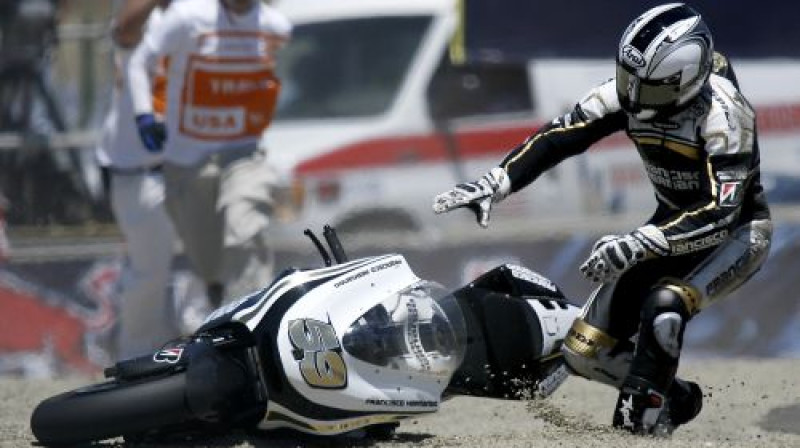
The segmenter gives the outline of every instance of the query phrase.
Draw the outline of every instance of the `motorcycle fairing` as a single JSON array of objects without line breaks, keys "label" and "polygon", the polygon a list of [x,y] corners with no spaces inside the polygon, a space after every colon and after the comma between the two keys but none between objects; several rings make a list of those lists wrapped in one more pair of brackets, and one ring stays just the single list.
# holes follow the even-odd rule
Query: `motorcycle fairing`
[{"label": "motorcycle fairing", "polygon": [[[277,344],[282,364],[292,388],[307,399],[319,404],[337,408],[357,411],[414,413],[435,411],[438,407],[441,393],[456,365],[440,362],[425,352],[404,358],[404,362],[394,365],[382,365],[369,359],[360,359],[343,348],[343,336],[370,310],[387,301],[397,300],[396,308],[403,309],[411,300],[418,305],[418,320],[425,320],[422,300],[410,298],[402,291],[419,291],[412,288],[422,281],[412,272],[403,256],[396,255],[385,258],[378,258],[329,280],[309,291],[286,310],[281,319],[277,333]],[[321,362],[318,375],[308,375],[309,356],[333,361],[333,363]],[[293,340],[289,330],[293,325],[296,331],[300,326],[312,340],[300,341],[306,347],[298,347],[298,337]],[[407,325],[410,320],[409,314],[397,318],[401,325]],[[337,372],[337,366],[344,366],[345,372]],[[347,376],[343,381],[337,375],[343,373]]]},{"label": "motorcycle fairing", "polygon": [[403,369],[377,365],[355,357],[343,349],[342,340],[344,334],[363,314],[383,301],[422,281],[411,270],[404,258],[398,255],[386,255],[355,260],[344,264],[319,269],[287,271],[269,287],[242,299],[209,316],[204,326],[213,326],[228,322],[237,322],[251,330],[257,340],[262,340],[260,357],[269,396],[269,402],[266,418],[258,425],[265,429],[288,426],[303,431],[319,434],[341,433],[362,426],[393,421],[406,416],[436,411],[453,369]]},{"label": "motorcycle fairing", "polygon": [[273,404],[270,408],[268,419],[263,421],[259,426],[261,429],[290,428],[303,432],[318,435],[332,435],[341,434],[371,425],[397,422],[414,414],[391,414],[371,413],[349,418],[337,419],[314,419],[301,416],[278,404]]},{"label": "motorcycle fairing", "polygon": [[277,300],[289,291],[299,286],[312,284],[317,281],[325,281],[362,267],[374,260],[389,257],[390,255],[380,257],[364,258],[347,263],[328,267],[308,270],[288,269],[282,272],[270,286],[233,302],[216,310],[206,318],[201,329],[221,321],[235,321],[243,323],[252,331],[257,327],[271,307]]}]

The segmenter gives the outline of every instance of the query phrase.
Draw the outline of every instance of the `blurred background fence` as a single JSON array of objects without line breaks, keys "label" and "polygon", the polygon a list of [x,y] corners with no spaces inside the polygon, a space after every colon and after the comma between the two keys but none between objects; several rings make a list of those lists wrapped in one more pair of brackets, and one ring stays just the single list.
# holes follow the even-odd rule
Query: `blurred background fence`
[{"label": "blurred background fence", "polygon": [[45,234],[61,226],[85,229],[93,223],[110,223],[110,214],[103,198],[99,172],[93,154],[99,122],[106,111],[112,80],[108,26],[112,2],[84,0],[37,0],[15,1],[2,1],[3,12],[0,16],[0,141],[0,191],[8,201],[6,218],[11,229]]}]

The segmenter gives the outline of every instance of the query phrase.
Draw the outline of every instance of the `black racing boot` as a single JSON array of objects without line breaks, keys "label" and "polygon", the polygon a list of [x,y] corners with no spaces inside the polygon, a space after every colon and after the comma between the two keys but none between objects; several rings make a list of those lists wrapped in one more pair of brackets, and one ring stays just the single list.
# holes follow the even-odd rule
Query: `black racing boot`
[{"label": "black racing boot", "polygon": [[678,426],[688,423],[698,415],[702,407],[702,392],[700,388],[696,383],[681,380],[676,378],[669,390],[667,398],[667,404],[651,434],[657,437],[669,437]]},{"label": "black racing boot", "polygon": [[625,429],[633,433],[651,435],[658,437],[669,437],[678,426],[685,424],[694,419],[700,412],[702,408],[702,392],[698,384],[676,378],[673,382],[666,397],[658,392],[649,382],[637,377],[628,377],[621,391],[614,414],[613,427]]},{"label": "black racing boot", "polygon": [[[644,300],[641,312],[639,334],[634,355],[628,375],[623,383],[614,413],[613,426],[638,434],[668,436],[677,425],[689,421],[700,411],[692,396],[692,388],[682,381],[675,381],[686,323],[690,318],[682,295],[673,288],[663,287],[655,287]],[[669,401],[674,398],[674,412],[670,410]]]},{"label": "black racing boot", "polygon": [[648,380],[634,376],[628,376],[621,388],[613,416],[613,427],[623,429],[635,434],[651,435],[656,433],[657,427],[666,412],[666,406],[667,400],[664,394],[656,389]]},{"label": "black racing boot", "polygon": [[703,394],[698,384],[690,381],[686,381],[676,378],[670,388],[668,395],[668,414],[669,422],[673,429],[678,426],[685,424],[694,419],[700,412],[702,408]]}]

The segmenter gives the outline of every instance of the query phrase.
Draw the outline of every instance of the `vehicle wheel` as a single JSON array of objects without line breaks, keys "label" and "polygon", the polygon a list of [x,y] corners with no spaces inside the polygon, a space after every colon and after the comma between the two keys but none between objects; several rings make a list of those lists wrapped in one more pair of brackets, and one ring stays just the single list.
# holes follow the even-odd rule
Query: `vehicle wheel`
[{"label": "vehicle wheel", "polygon": [[44,444],[72,444],[106,439],[126,435],[133,435],[166,426],[182,423],[192,419],[192,415],[185,403],[186,373],[182,372],[168,376],[128,383],[113,381],[92,385],[51,397],[38,405],[31,418],[31,428],[37,439]]}]

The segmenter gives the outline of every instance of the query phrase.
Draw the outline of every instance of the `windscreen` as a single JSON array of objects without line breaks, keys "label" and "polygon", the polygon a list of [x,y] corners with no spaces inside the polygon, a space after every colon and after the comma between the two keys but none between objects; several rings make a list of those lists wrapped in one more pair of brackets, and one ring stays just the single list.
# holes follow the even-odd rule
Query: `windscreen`
[{"label": "windscreen", "polygon": [[450,375],[457,369],[463,359],[465,349],[466,333],[464,319],[455,297],[437,283],[422,281],[391,296],[366,312],[348,329],[343,339],[343,348],[352,356],[368,363],[393,369],[441,375]]},{"label": "windscreen", "polygon": [[389,17],[372,17],[299,24],[294,28],[291,41],[281,53],[277,71],[282,86],[275,121],[286,120],[360,117],[380,114],[388,109],[396,96],[424,34],[431,22],[431,16],[393,16]]}]

